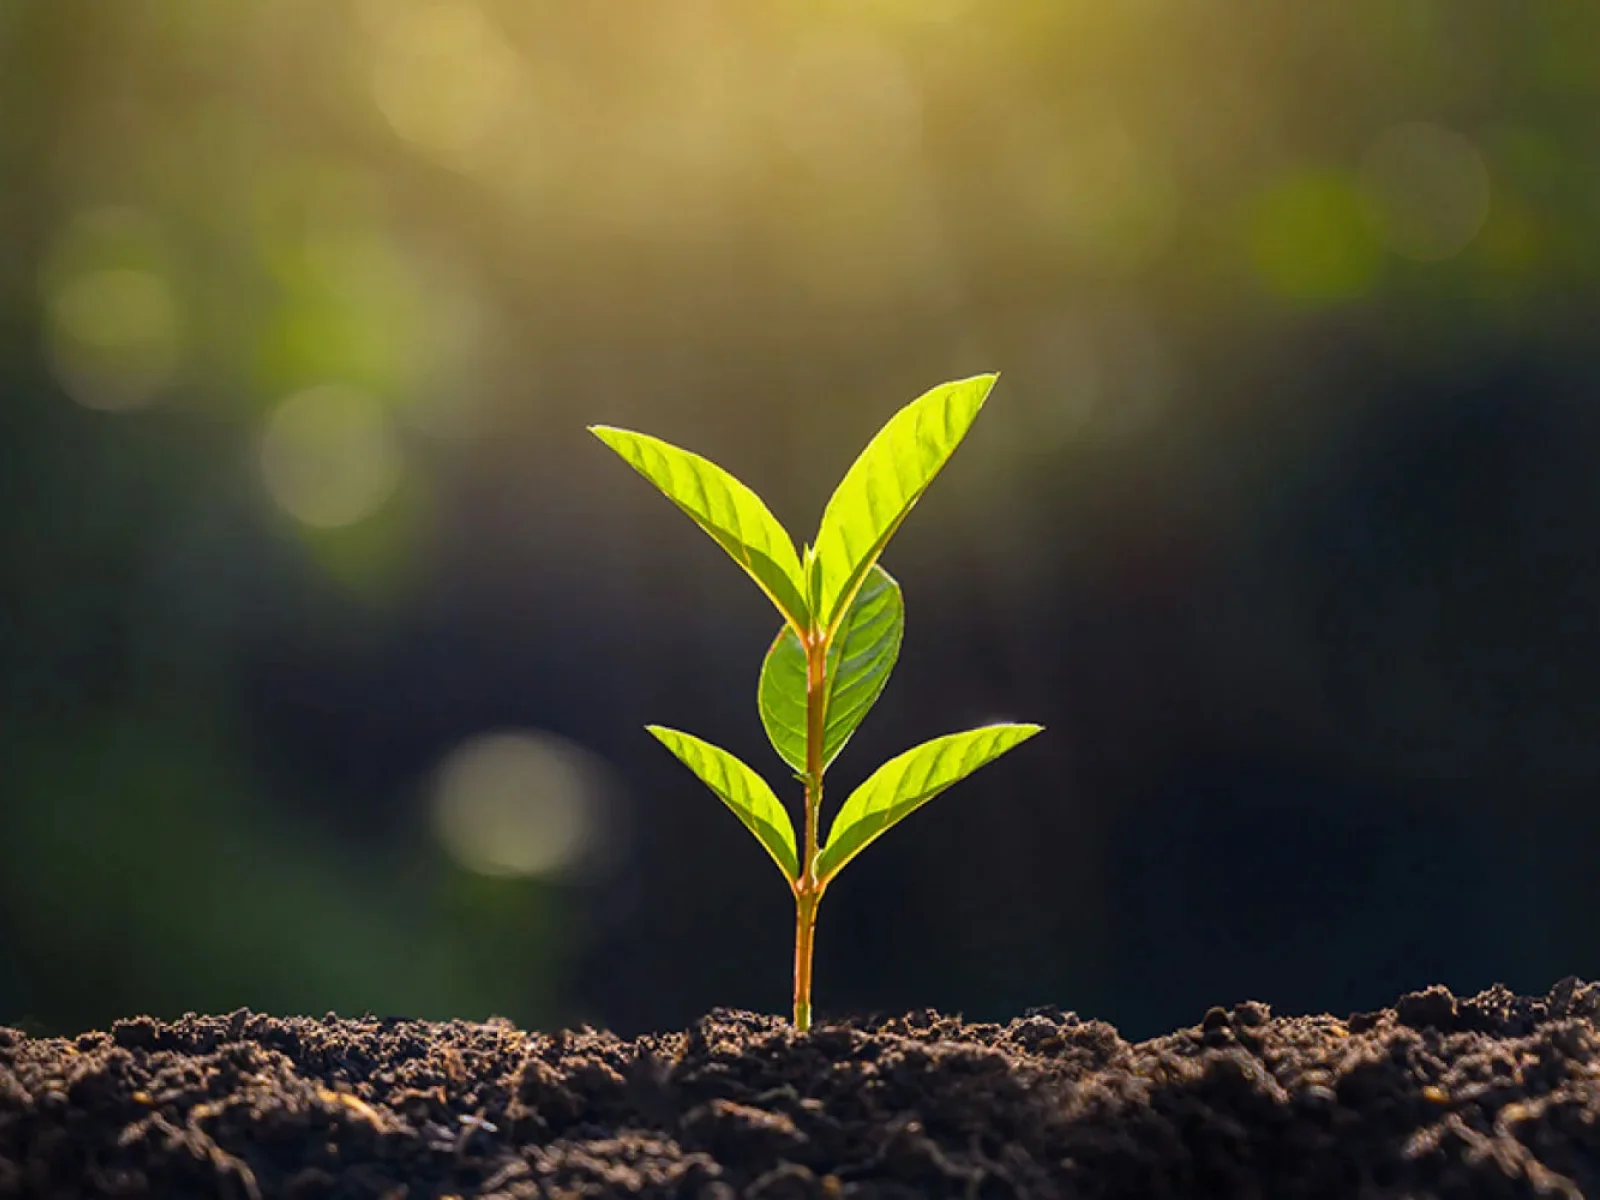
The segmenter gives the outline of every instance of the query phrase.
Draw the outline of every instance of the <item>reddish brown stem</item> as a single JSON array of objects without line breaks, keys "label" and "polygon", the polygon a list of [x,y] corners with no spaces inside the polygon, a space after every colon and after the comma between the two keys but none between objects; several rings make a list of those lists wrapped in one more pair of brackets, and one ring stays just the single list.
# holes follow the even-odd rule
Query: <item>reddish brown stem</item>
[{"label": "reddish brown stem", "polygon": [[807,664],[807,723],[804,813],[804,846],[800,877],[794,887],[797,915],[794,987],[794,1025],[801,1031],[809,1030],[811,1017],[812,961],[816,910],[823,891],[813,869],[818,848],[824,750],[823,737],[826,712],[826,687],[827,642],[823,636],[813,636],[805,641]]}]

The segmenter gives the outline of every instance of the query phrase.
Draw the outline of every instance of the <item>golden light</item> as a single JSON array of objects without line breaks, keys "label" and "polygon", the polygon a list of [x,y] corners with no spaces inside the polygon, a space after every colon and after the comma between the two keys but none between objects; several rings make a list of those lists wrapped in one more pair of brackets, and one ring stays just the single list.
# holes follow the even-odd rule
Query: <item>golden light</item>
[{"label": "golden light", "polygon": [[472,0],[427,0],[409,3],[381,3],[375,0],[364,7],[375,42],[370,84],[375,104],[398,136],[456,164],[472,158],[495,130],[516,95],[523,66],[508,39]]},{"label": "golden light", "polygon": [[319,528],[336,528],[354,524],[375,514],[396,490],[402,474],[403,458],[397,431],[385,407],[372,395],[350,386],[320,385],[295,394],[280,403],[269,418],[260,442],[260,470],[268,493],[281,508],[302,523]]},{"label": "golden light", "polygon": [[901,303],[907,295],[936,295],[950,290],[948,250],[923,159],[924,96],[920,84],[901,56],[882,40],[865,34],[838,31],[798,41],[774,75],[766,121],[772,140],[802,166],[788,201],[787,234],[776,246],[777,256],[798,286],[829,304],[879,306]]},{"label": "golden light", "polygon": [[469,871],[492,876],[544,876],[568,874],[593,856],[603,835],[603,815],[609,778],[603,763],[583,747],[551,733],[517,730],[490,733],[471,738],[450,753],[435,773],[431,789],[431,806],[436,832],[449,855]]},{"label": "golden light", "polygon": [[1178,222],[1179,200],[1174,181],[1158,157],[1113,120],[1085,120],[1065,132],[1020,125],[1004,158],[1020,207],[1042,246],[1058,247],[1072,264],[1091,276],[1112,277],[1133,274],[1156,259],[1169,242]]},{"label": "golden light", "polygon": [[843,174],[848,170],[865,169],[876,175],[892,169],[920,147],[924,103],[918,84],[901,58],[885,45],[863,36],[816,36],[795,48],[774,98],[773,120],[779,139],[823,175]]},{"label": "golden light", "polygon": [[952,21],[963,16],[974,7],[975,0],[866,0],[860,5],[866,12],[888,19],[906,23],[921,23],[934,24]]},{"label": "golden light", "polygon": [[1490,215],[1491,179],[1483,158],[1471,141],[1454,131],[1422,121],[1390,127],[1372,143],[1365,156],[1361,172],[1362,182],[1372,202],[1387,244],[1398,254],[1421,261],[1439,261],[1453,257],[1473,241]]}]

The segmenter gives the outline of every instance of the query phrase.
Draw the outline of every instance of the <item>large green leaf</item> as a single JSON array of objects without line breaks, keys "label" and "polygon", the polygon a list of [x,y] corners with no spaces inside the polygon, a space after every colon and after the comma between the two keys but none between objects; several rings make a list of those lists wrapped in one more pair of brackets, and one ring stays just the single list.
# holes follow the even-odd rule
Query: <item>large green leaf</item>
[{"label": "large green leaf", "polygon": [[764,846],[791,883],[799,877],[798,855],[793,827],[788,815],[766,782],[737,757],[692,735],[652,724],[646,728],[717,794]]},{"label": "large green leaf", "polygon": [[[904,627],[904,608],[900,585],[880,566],[874,564],[836,632],[829,649],[823,744],[823,768],[831,763],[880,696],[899,653]],[[757,693],[761,718],[776,751],[797,773],[806,771],[807,668],[805,652],[792,628],[781,628],[764,661]]]},{"label": "large green leaf", "polygon": [[830,498],[821,522],[815,548],[817,579],[813,581],[814,612],[820,627],[831,628],[897,528],[965,436],[998,376],[989,374],[937,386],[895,414],[860,454]]},{"label": "large green leaf", "polygon": [[832,825],[826,845],[817,855],[816,877],[824,883],[880,834],[952,785],[1039,732],[1042,727],[1030,724],[999,724],[934,739],[900,755],[884,764],[846,800]]},{"label": "large green leaf", "polygon": [[752,490],[711,461],[651,436],[597,424],[589,430],[650,481],[707,532],[760,585],[789,624],[798,630],[806,629],[809,610],[805,600],[805,578],[793,541],[764,503]]}]

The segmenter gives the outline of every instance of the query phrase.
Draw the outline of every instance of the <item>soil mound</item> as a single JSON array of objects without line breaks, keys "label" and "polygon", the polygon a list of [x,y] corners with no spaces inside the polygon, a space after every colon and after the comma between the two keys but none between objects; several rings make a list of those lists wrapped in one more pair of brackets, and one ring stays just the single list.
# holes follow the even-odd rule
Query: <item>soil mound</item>
[{"label": "soil mound", "polygon": [[545,1036],[509,1024],[231,1015],[129,1020],[73,1039],[36,1039],[0,1027],[0,1197],[323,1197],[421,1200],[425,1197],[1013,1197],[1110,1198],[1600,1197],[1600,986],[1567,979],[1538,999],[1496,988],[1465,1000],[1437,987],[1402,997],[1393,1009],[1347,1017],[1276,1017],[1256,1002],[1209,1010],[1198,1026],[1142,1043],[1126,1043],[1110,1025],[1043,1008],[1005,1025],[967,1023],[931,1012],[823,1025],[803,1036],[776,1018],[717,1009],[685,1031],[626,1039],[588,1029]]}]

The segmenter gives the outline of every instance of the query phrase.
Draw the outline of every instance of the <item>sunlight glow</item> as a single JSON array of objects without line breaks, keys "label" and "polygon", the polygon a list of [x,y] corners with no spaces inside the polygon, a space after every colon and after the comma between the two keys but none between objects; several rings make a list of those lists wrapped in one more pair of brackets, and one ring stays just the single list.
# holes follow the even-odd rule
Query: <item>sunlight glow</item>
[{"label": "sunlight glow", "polygon": [[164,237],[150,216],[134,208],[112,206],[84,208],[67,219],[41,262],[39,280],[45,350],[56,379],[71,398],[85,407],[106,411],[133,411],[152,405],[173,380],[185,356],[188,332]]},{"label": "sunlight glow", "polygon": [[516,93],[521,65],[514,47],[471,0],[439,0],[435,2],[367,6],[370,21],[375,25],[375,54],[371,77],[372,96],[380,111],[400,137],[450,161],[472,156],[492,134]]},{"label": "sunlight glow", "polygon": [[177,302],[166,279],[151,271],[116,267],[87,271],[66,281],[49,299],[49,332],[51,357],[59,381],[74,399],[88,408],[122,412],[147,406],[170,380],[180,359],[181,328]]},{"label": "sunlight glow", "polygon": [[400,480],[403,464],[400,442],[388,413],[376,398],[361,390],[341,385],[321,385],[298,393],[282,401],[270,417],[260,443],[260,464],[264,483],[274,502],[296,519],[315,528],[334,528],[351,525],[370,517],[391,497]]},{"label": "sunlight glow", "polygon": [[1154,152],[1113,120],[1083,119],[1069,130],[1019,128],[1004,160],[1023,214],[1042,245],[1058,247],[1070,263],[1099,278],[1132,275],[1155,260],[1171,239],[1179,212],[1178,193],[1167,169]]},{"label": "sunlight glow", "polygon": [[815,38],[797,47],[774,99],[773,121],[782,143],[824,175],[840,174],[847,165],[882,175],[920,147],[924,102],[917,82],[898,55],[873,39],[837,37]]},{"label": "sunlight glow", "polygon": [[430,794],[436,831],[449,855],[469,871],[492,876],[543,876],[566,873],[590,858],[601,833],[601,813],[607,781],[603,764],[581,746],[553,734],[527,730],[489,733],[472,738],[452,751],[437,770]]}]

